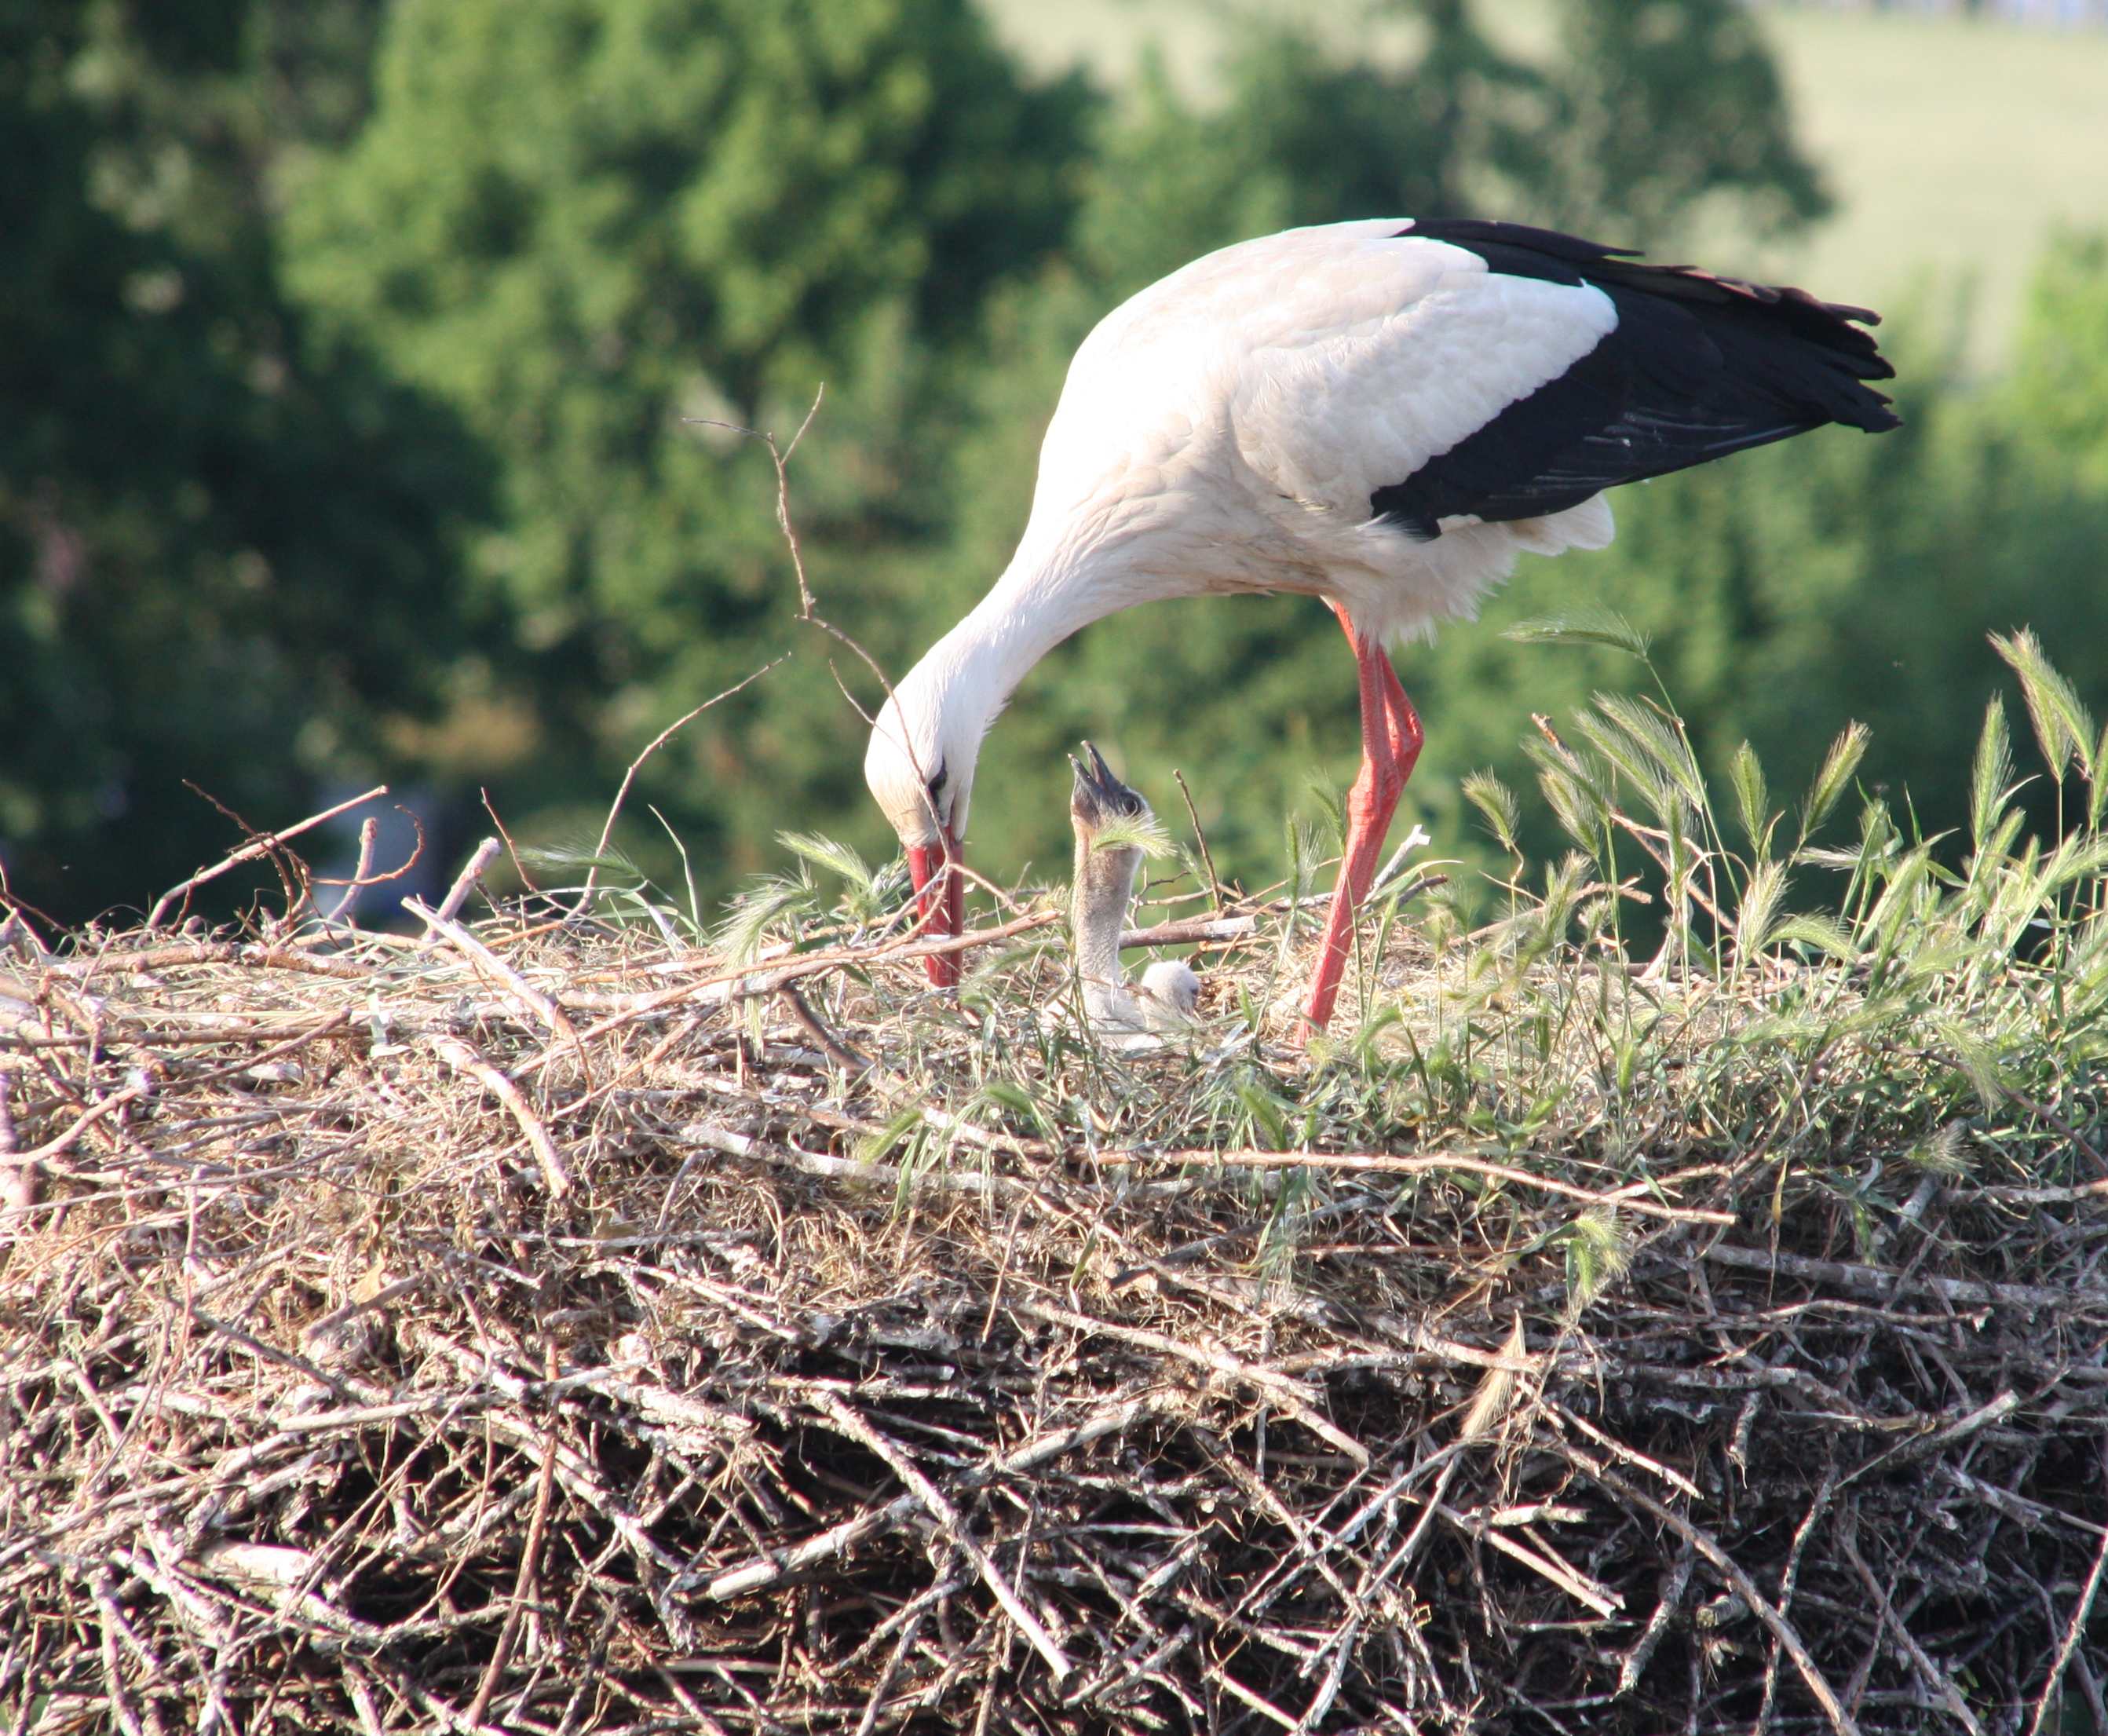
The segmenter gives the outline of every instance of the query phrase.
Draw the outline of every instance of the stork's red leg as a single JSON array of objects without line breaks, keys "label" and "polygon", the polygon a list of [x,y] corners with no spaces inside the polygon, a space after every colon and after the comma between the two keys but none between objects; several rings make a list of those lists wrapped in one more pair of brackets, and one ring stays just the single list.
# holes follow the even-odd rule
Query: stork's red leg
[{"label": "stork's red leg", "polygon": [[1347,833],[1339,879],[1324,931],[1304,1017],[1305,1030],[1322,1029],[1330,1019],[1353,941],[1355,917],[1373,879],[1386,833],[1405,783],[1414,766],[1423,740],[1420,722],[1380,641],[1361,634],[1344,609],[1334,605],[1356,657],[1365,758],[1347,801]]}]

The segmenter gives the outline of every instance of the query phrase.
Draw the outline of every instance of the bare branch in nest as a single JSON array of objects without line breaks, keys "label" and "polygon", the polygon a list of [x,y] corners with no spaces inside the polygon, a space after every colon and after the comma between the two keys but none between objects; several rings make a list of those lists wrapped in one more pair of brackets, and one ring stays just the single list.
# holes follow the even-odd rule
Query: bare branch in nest
[{"label": "bare branch in nest", "polygon": [[554,1034],[576,1046],[579,1034],[556,999],[534,987],[517,970],[453,919],[424,905],[421,900],[411,896],[402,900],[402,907],[426,923],[433,932],[448,940],[475,964],[504,985]]},{"label": "bare branch in nest", "polygon": [[1196,845],[1207,875],[1211,904],[1218,915],[1227,909],[1226,898],[1197,810],[1182,772],[1174,768],[1173,776],[1177,784],[1193,828]]},{"label": "bare branch in nest", "polygon": [[[561,1438],[552,1424],[536,1482],[534,1504],[507,1615],[466,1719],[469,1728],[479,1728],[513,1657],[526,1606],[534,1599],[538,1567],[554,1486]],[[549,1349],[548,1378],[556,1379],[554,1346]]]},{"label": "bare branch in nest", "polygon": [[872,1059],[845,1044],[824,1023],[795,989],[786,985],[780,991],[799,1024],[833,1063],[853,1073],[861,1072],[872,1066]]},{"label": "bare branch in nest", "polygon": [[1858,1726],[1820,1670],[1799,1634],[1712,1536],[1583,1450],[1561,1442],[1561,1450],[1593,1479],[1672,1530],[1725,1579],[1746,1607],[1755,1612],[1791,1659],[1837,1736],[1858,1736]]},{"label": "bare branch in nest", "polygon": [[[1240,915],[1173,920],[1143,929],[1124,931],[1120,943],[1123,949],[1249,939],[1260,932],[1268,918],[1327,904],[1331,895],[1329,892],[1301,900],[1268,904]],[[1401,903],[1448,883],[1446,874],[1421,875],[1398,891]]]},{"label": "bare branch in nest", "polygon": [[780,665],[790,654],[785,652],[691,710],[661,731],[637,755],[625,771],[594,849],[595,863],[589,864],[583,887],[570,913],[574,917],[583,913],[590,900],[595,884],[599,859],[605,857],[620,813],[637,777],[647,760],[690,722],[738,693]]},{"label": "bare branch in nest", "polygon": [[974,1539],[944,1496],[906,1453],[830,1393],[818,1397],[819,1410],[838,1428],[868,1449],[887,1464],[940,1527],[948,1540],[966,1557],[990,1590],[1000,1608],[1044,1660],[1057,1689],[1066,1680],[1074,1668],[1064,1653],[980,1543]]},{"label": "bare branch in nest", "polygon": [[[370,815],[361,823],[356,862],[351,877],[345,882],[336,902],[327,913],[327,920],[333,922],[348,918],[348,913],[363,887],[374,883],[371,877],[374,854],[379,834],[379,820]],[[318,884],[332,883],[326,880],[318,880]]]},{"label": "bare branch in nest", "polygon": [[0,1223],[11,1226],[22,1214],[36,1205],[38,1194],[38,1170],[34,1161],[19,1159],[19,1139],[12,1111],[12,1097],[16,1074],[10,1066],[0,1064]]},{"label": "bare branch in nest", "polygon": [[[1898,1274],[1839,1261],[1817,1261],[1787,1252],[1766,1252],[1718,1242],[1706,1248],[1705,1257],[1718,1263],[1754,1271],[1777,1270],[1813,1278],[1863,1293],[1884,1297],[1901,1292],[1916,1291],[1935,1294],[1953,1303],[2001,1305],[2024,1308],[2055,1307],[2061,1299],[2056,1292],[2043,1287],[1980,1283],[1927,1275]],[[2103,1299],[2108,1299],[2108,1286],[2096,1286]]]},{"label": "bare branch in nest", "polygon": [[450,921],[457,916],[484,874],[503,847],[495,836],[483,839],[449,889],[434,915],[435,919]]},{"label": "bare branch in nest", "polygon": [[216,863],[198,872],[160,896],[148,914],[143,927],[149,931],[159,927],[172,905],[187,898],[188,895],[240,865],[270,857],[284,842],[312,830],[364,804],[389,793],[387,786],[382,784],[294,824],[272,832],[252,836],[250,841]]},{"label": "bare branch in nest", "polygon": [[[2028,1736],[2041,1736],[2061,1680],[2072,1662],[2088,1627],[2102,1585],[2104,1568],[2108,1568],[2108,1527],[2104,1527],[2088,1576],[2075,1599],[2072,1612],[2034,1708]],[[2105,1435],[2096,1454],[2096,1472],[2108,1481],[2108,1435]]]},{"label": "bare branch in nest", "polygon": [[1573,1199],[1613,1211],[1621,1210],[1675,1222],[1726,1225],[1736,1222],[1733,1214],[1716,1210],[1673,1207],[1649,1197],[1661,1183],[1628,1184],[1601,1193],[1514,1166],[1459,1155],[1426,1154],[1274,1152],[1194,1148],[1132,1154],[1104,1153],[1097,1160],[1103,1165],[1122,1165],[1138,1161],[1181,1163],[1234,1170],[1291,1170],[1346,1174],[1412,1175],[1450,1174],[1476,1176]]},{"label": "bare branch in nest", "polygon": [[[791,508],[789,474],[790,461],[817,417],[825,395],[822,383],[799,427],[786,446],[779,444],[774,433],[708,419],[695,419],[762,443],[770,453],[777,482],[776,516],[792,567],[799,598],[798,620],[822,632],[853,654],[876,680],[889,701],[894,698],[894,685],[874,656],[854,637],[819,615],[803,558],[802,548]],[[905,742],[904,746],[919,778],[926,778],[926,770],[917,760],[914,743]],[[842,692],[867,726],[874,722],[843,686]]]},{"label": "bare branch in nest", "polygon": [[346,881],[318,876],[313,883],[318,886],[340,886],[344,889],[337,902],[324,919],[326,924],[349,919],[349,913],[360,894],[367,888],[400,880],[409,873],[421,858],[425,846],[423,823],[413,810],[399,805],[394,810],[409,822],[416,836],[408,855],[395,868],[377,874],[372,871],[372,859],[378,836],[378,819],[370,817],[362,823],[358,856],[354,874]]},{"label": "bare branch in nest", "polygon": [[532,893],[539,890],[521,858],[515,841],[500,818],[487,788],[479,787],[480,803],[492,823],[495,833],[502,841],[521,886]]},{"label": "bare branch in nest", "polygon": [[561,1197],[572,1189],[573,1181],[551,1136],[516,1084],[458,1038],[440,1037],[433,1040],[434,1051],[450,1066],[479,1082],[510,1111],[537,1158],[552,1197]]}]

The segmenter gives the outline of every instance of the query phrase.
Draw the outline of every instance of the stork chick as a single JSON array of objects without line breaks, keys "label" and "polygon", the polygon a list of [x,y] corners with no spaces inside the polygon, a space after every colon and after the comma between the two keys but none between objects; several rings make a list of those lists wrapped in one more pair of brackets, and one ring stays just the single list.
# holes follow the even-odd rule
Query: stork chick
[{"label": "stork chick", "polygon": [[1109,1034],[1159,1034],[1181,1030],[1191,1024],[1200,992],[1199,978],[1183,962],[1162,961],[1148,967],[1136,990],[1124,984],[1119,956],[1121,938],[1146,853],[1144,841],[1154,817],[1144,797],[1115,778],[1093,744],[1082,743],[1088,762],[1070,756],[1075,773],[1070,809],[1075,843],[1071,909],[1072,932],[1086,1013],[1092,1029]]}]

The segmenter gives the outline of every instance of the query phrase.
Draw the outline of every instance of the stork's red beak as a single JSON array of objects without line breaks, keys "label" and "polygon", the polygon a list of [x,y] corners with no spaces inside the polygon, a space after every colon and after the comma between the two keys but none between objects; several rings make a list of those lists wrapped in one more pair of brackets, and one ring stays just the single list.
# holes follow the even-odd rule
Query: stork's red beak
[{"label": "stork's red beak", "polygon": [[[907,852],[919,912],[918,932],[924,940],[954,936],[963,931],[964,878],[955,866],[963,859],[961,842],[947,827],[938,842],[925,845],[909,845]],[[930,981],[939,989],[956,986],[961,975],[960,958],[957,953],[928,955],[924,961]]]}]

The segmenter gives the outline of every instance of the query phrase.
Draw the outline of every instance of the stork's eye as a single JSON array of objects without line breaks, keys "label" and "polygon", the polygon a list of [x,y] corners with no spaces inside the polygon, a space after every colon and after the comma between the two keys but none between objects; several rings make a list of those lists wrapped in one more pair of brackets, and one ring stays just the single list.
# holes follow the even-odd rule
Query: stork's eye
[{"label": "stork's eye", "polygon": [[948,776],[947,769],[940,764],[935,773],[928,779],[926,787],[926,791],[934,805],[941,796],[947,784]]}]

